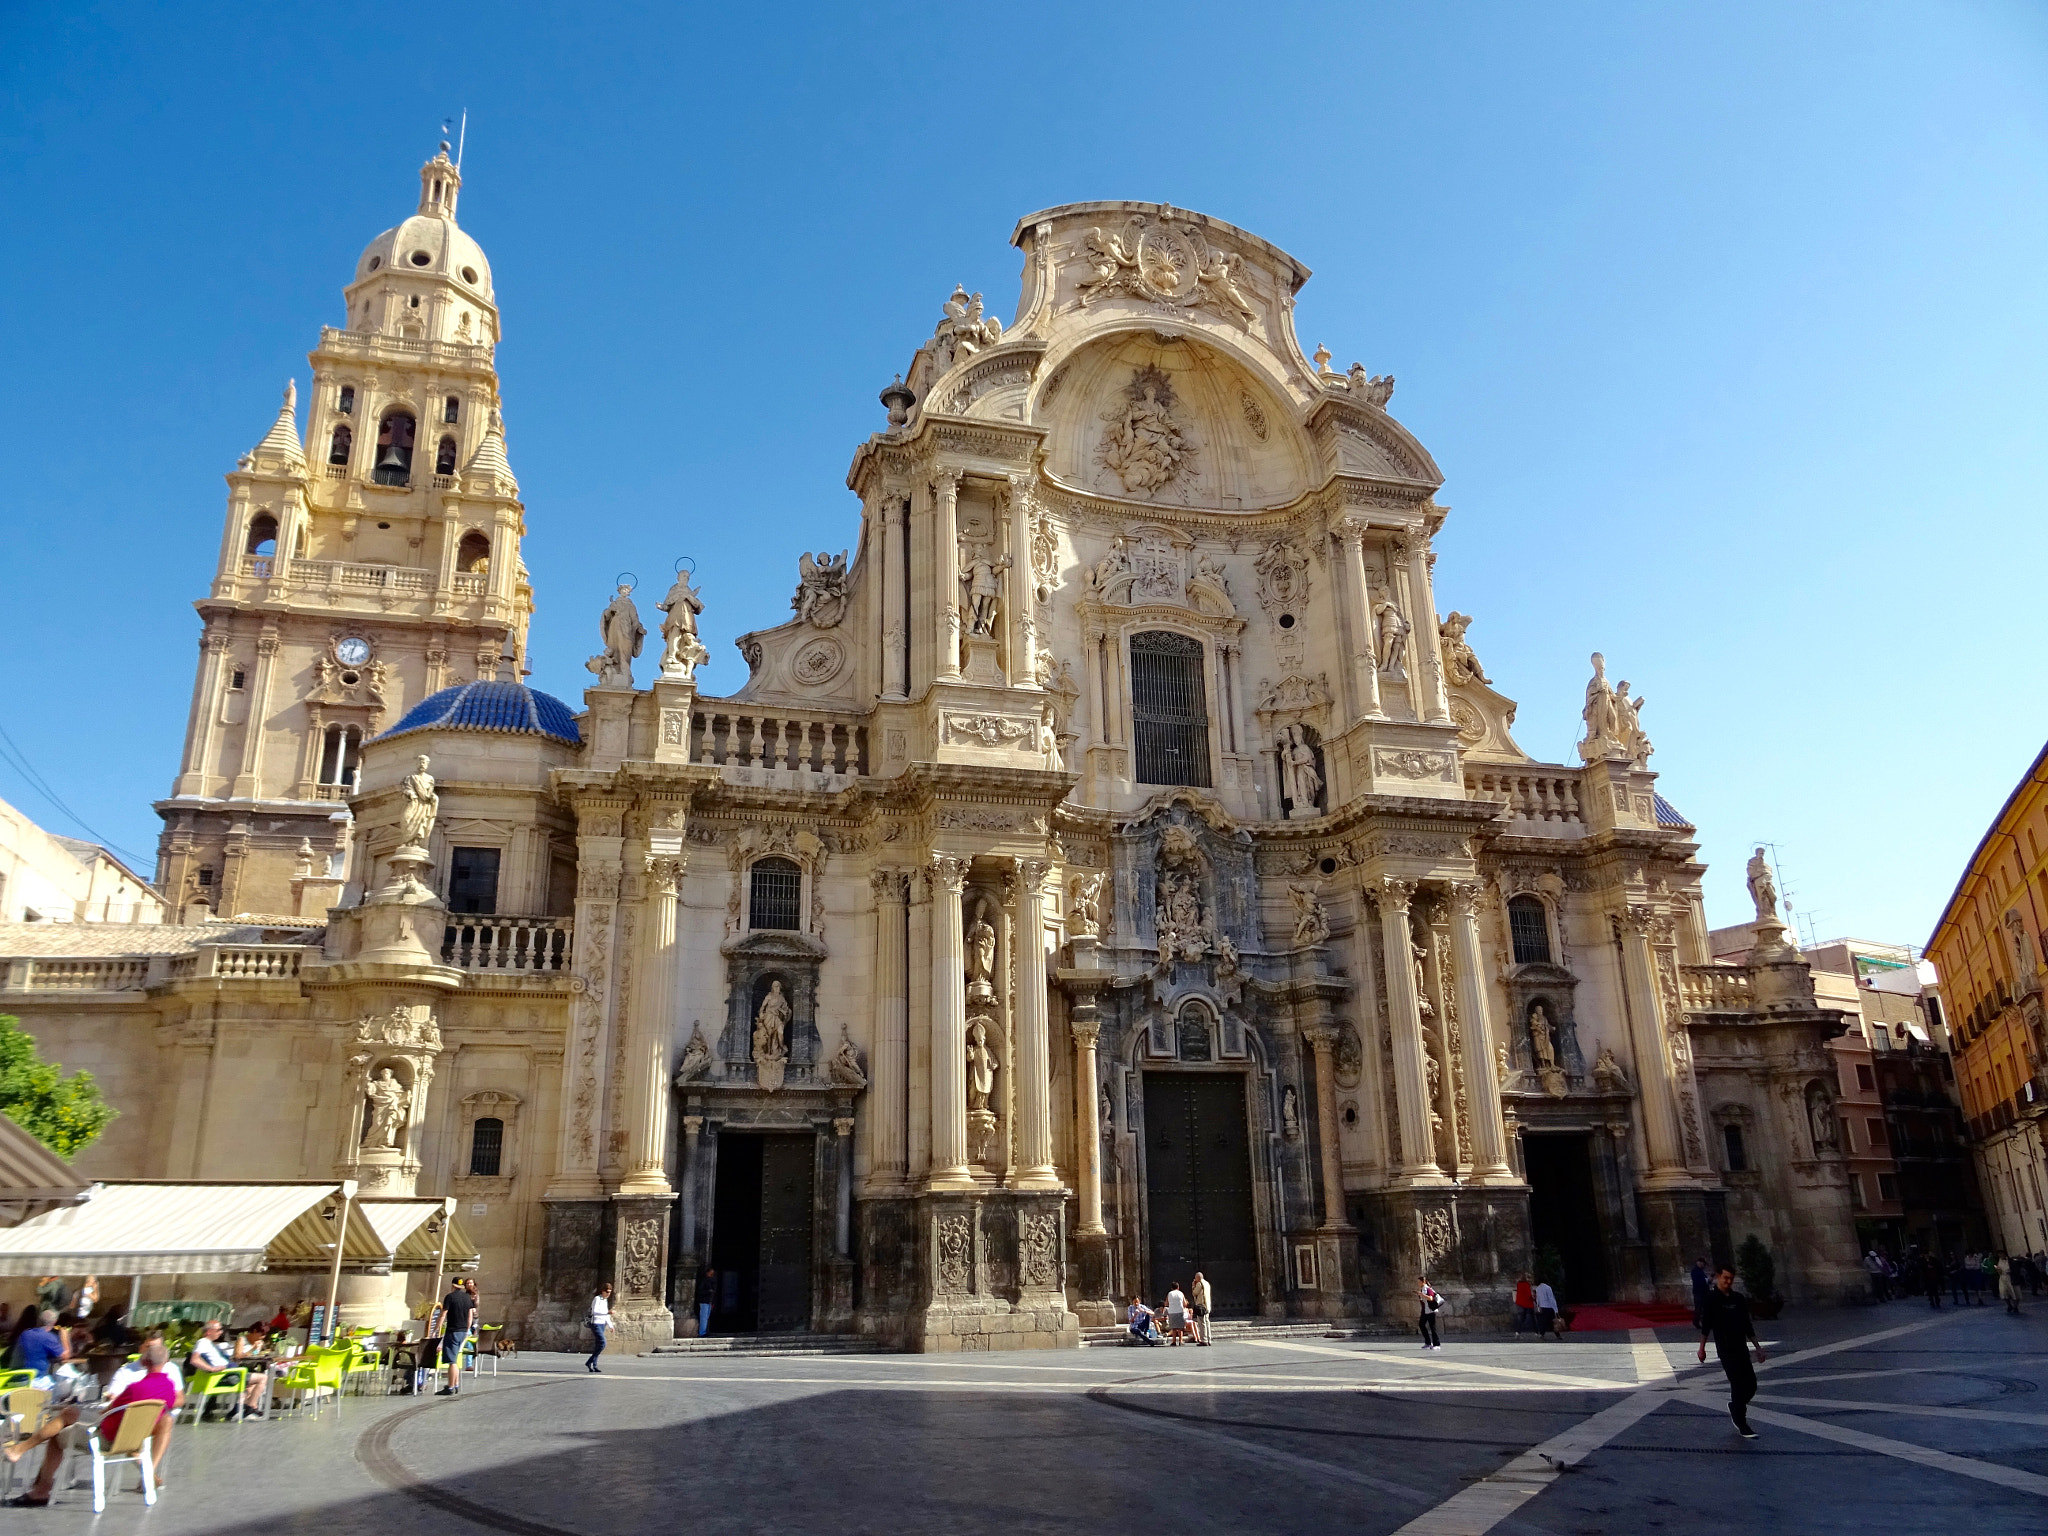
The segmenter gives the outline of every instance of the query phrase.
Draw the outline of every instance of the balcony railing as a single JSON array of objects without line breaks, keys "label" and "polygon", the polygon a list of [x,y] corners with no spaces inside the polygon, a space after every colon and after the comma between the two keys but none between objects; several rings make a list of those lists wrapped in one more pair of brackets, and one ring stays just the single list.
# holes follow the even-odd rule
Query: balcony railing
[{"label": "balcony railing", "polygon": [[483,915],[451,918],[444,931],[442,962],[467,971],[497,972],[554,973],[565,971],[570,957],[574,921],[566,917],[513,917]]},{"label": "balcony railing", "polygon": [[6,961],[6,991],[80,992],[141,991],[149,984],[150,961],[146,958],[130,957],[91,958],[27,957]]},{"label": "balcony railing", "polygon": [[296,980],[305,956],[321,952],[309,945],[203,945],[190,952],[176,955],[101,957],[15,957],[4,962],[4,990],[11,992],[138,992],[165,981],[204,979],[269,981]]},{"label": "balcony railing", "polygon": [[297,978],[305,955],[320,952],[305,945],[208,945],[170,961],[166,973],[169,979],[291,980]]},{"label": "balcony railing", "polygon": [[1745,966],[1715,965],[1680,966],[1680,986],[1682,1003],[1687,1013],[1743,1013],[1754,1008],[1753,980],[1750,972]]},{"label": "balcony railing", "polygon": [[451,591],[457,595],[466,596],[481,596],[486,592],[487,576],[479,573],[456,573],[450,577]]},{"label": "balcony railing", "polygon": [[1578,777],[1575,773],[1539,769],[1531,771],[1474,767],[1466,773],[1467,792],[1473,796],[1505,799],[1510,816],[1519,821],[1558,824],[1583,824]]},{"label": "balcony railing", "polygon": [[295,560],[289,569],[289,584],[296,589],[329,589],[426,593],[432,590],[434,574],[430,569],[329,561]]},{"label": "balcony railing", "polygon": [[463,343],[340,330],[332,327],[322,327],[321,350],[345,356],[372,357],[382,354],[398,353],[425,361],[486,368],[491,365],[493,347],[487,343]]},{"label": "balcony railing", "polygon": [[698,710],[692,718],[691,761],[740,769],[781,769],[832,775],[867,775],[869,768],[867,727],[851,718],[834,719],[755,713],[736,707],[730,709],[708,708]]},{"label": "balcony railing", "polygon": [[241,556],[240,571],[241,576],[264,580],[270,579],[275,571],[275,557],[268,555],[250,555]]}]

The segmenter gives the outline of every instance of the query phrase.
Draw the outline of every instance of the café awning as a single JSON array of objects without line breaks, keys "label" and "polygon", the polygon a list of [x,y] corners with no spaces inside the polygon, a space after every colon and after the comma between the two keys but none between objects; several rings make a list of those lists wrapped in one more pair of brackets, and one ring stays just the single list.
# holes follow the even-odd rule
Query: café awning
[{"label": "caf\u00e9 awning", "polygon": [[0,1276],[98,1274],[125,1275],[247,1273],[276,1269],[325,1271],[331,1267],[343,1209],[348,1206],[343,1268],[378,1267],[389,1262],[390,1252],[358,1203],[343,1200],[354,1188],[341,1182],[202,1182],[130,1181],[100,1183],[84,1203],[43,1214],[0,1232]]},{"label": "caf\u00e9 awning", "polygon": [[444,1272],[475,1270],[480,1264],[480,1254],[452,1213],[456,1202],[452,1198],[420,1197],[412,1198],[365,1200],[360,1206],[391,1259],[392,1270],[432,1272],[442,1265],[442,1235],[436,1217],[448,1224]]},{"label": "caf\u00e9 awning", "polygon": [[26,1217],[31,1211],[55,1205],[73,1205],[89,1197],[92,1182],[77,1175],[70,1165],[5,1114],[0,1114],[0,1223],[9,1220],[9,1213]]}]

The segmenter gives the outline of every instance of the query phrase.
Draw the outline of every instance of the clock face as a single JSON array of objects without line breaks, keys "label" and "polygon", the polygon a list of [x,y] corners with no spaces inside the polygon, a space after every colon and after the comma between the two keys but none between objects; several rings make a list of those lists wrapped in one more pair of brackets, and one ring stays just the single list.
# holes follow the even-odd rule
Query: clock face
[{"label": "clock face", "polygon": [[342,664],[353,667],[362,665],[369,659],[371,649],[369,643],[361,637],[348,636],[335,643],[335,655]]}]

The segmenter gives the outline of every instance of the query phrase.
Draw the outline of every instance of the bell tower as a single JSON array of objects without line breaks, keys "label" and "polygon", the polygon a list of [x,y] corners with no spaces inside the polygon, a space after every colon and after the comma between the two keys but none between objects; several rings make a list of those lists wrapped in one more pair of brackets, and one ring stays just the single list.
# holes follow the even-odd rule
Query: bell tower
[{"label": "bell tower", "polygon": [[366,247],[345,290],[344,325],[322,328],[304,403],[307,435],[302,443],[295,384],[266,435],[232,471],[217,569],[209,594],[196,603],[204,628],[183,756],[170,796],[162,802],[157,884],[181,916],[321,915],[348,876],[350,812],[362,743],[392,725],[410,705],[443,688],[497,675],[503,656],[522,669],[533,598],[520,554],[524,510],[507,457],[494,355],[501,327],[487,258],[454,218],[462,177],[445,144],[422,168],[418,211]]}]

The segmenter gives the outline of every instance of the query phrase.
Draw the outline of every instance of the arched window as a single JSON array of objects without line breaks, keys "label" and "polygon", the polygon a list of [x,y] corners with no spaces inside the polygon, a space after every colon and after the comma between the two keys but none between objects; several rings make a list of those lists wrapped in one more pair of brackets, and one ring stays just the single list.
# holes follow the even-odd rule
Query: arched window
[{"label": "arched window", "polygon": [[450,395],[445,398],[443,422],[451,424],[457,423],[459,419],[460,400],[458,396]]},{"label": "arched window", "polygon": [[319,784],[355,787],[360,764],[361,728],[355,725],[336,725],[328,727],[324,739]]},{"label": "arched window", "polygon": [[352,428],[344,423],[335,427],[331,436],[328,464],[346,466],[350,461],[352,449],[353,435]]},{"label": "arched window", "polygon": [[1136,779],[1145,784],[1209,787],[1211,783],[1203,646],[1198,639],[1165,630],[1133,634],[1130,644]]},{"label": "arched window", "polygon": [[801,905],[802,871],[794,861],[780,857],[767,857],[756,862],[750,871],[749,929],[799,931],[801,927]]},{"label": "arched window", "polygon": [[1727,1172],[1747,1172],[1747,1161],[1742,1129],[1738,1124],[1728,1123],[1722,1127]]},{"label": "arched window", "polygon": [[470,1175],[482,1177],[498,1177],[501,1171],[504,1135],[504,1122],[499,1117],[478,1118],[473,1125],[469,1170]]},{"label": "arched window", "polygon": [[1545,906],[1538,897],[1522,894],[1509,900],[1508,909],[1514,959],[1515,964],[1552,963],[1552,958]]},{"label": "arched window", "polygon": [[409,412],[395,411],[386,415],[380,424],[373,478],[375,483],[396,486],[409,485],[416,426],[415,418]]},{"label": "arched window", "polygon": [[467,574],[480,574],[488,571],[491,546],[489,536],[478,530],[471,529],[464,534],[458,546],[456,565],[456,571]]},{"label": "arched window", "polygon": [[337,408],[339,414],[348,415],[353,414],[355,402],[355,390],[353,386],[342,386],[339,392]]},{"label": "arched window", "polygon": [[451,435],[444,435],[440,440],[437,451],[435,472],[437,476],[448,476],[454,474],[456,467],[457,446],[455,438]]},{"label": "arched window", "polygon": [[251,520],[246,547],[247,554],[267,557],[275,555],[278,535],[277,519],[269,513],[261,513]]}]

